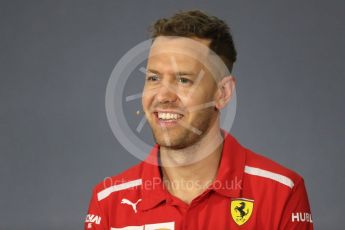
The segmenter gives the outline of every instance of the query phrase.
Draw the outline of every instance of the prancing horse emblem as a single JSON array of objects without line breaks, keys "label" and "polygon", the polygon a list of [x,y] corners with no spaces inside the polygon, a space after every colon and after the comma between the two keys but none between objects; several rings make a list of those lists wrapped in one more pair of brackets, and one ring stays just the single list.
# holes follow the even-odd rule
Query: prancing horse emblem
[{"label": "prancing horse emblem", "polygon": [[231,208],[231,214],[233,219],[237,225],[242,225],[248,221],[251,216],[253,211],[254,201],[252,200],[247,199],[243,198],[239,198],[231,201],[231,205],[230,210]]},{"label": "prancing horse emblem", "polygon": [[243,201],[241,203],[240,201],[240,206],[236,206],[235,209],[236,210],[239,212],[241,219],[249,213],[249,209],[248,208],[245,212],[244,210],[246,205]]}]

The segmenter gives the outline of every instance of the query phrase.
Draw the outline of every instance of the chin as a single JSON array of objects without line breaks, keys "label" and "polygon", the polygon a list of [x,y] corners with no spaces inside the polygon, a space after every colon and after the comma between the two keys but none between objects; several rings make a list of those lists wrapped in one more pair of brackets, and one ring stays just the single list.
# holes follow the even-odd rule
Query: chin
[{"label": "chin", "polygon": [[[210,116],[205,116],[204,119],[197,121],[199,122],[194,122],[191,126],[195,127],[203,133],[199,135],[183,127],[169,128],[163,129],[155,124],[153,120],[149,120],[149,122],[154,139],[157,144],[163,147],[174,149],[182,149],[193,145],[202,139],[209,129],[212,124]],[[165,132],[169,139],[169,143],[164,139]]]},{"label": "chin", "polygon": [[174,149],[174,150],[183,149],[193,145],[194,144],[200,140],[200,136],[199,135],[191,134],[192,135],[184,134],[185,135],[181,134],[180,136],[176,137],[169,136],[169,142],[167,142],[164,138],[163,134],[158,132],[159,133],[154,134],[154,138],[156,143],[160,146],[167,148]]},{"label": "chin", "polygon": [[167,143],[163,141],[164,142],[158,143],[159,146],[172,149],[176,150],[185,148],[189,145],[186,143],[170,143],[170,145]]},{"label": "chin", "polygon": [[186,143],[186,139],[182,140],[181,139],[183,138],[179,137],[173,137],[170,135],[168,135],[169,139],[169,141],[166,141],[164,137],[163,131],[159,131],[157,132],[153,132],[153,136],[156,143],[160,146],[173,149],[180,149],[185,147],[188,146],[188,143]]}]

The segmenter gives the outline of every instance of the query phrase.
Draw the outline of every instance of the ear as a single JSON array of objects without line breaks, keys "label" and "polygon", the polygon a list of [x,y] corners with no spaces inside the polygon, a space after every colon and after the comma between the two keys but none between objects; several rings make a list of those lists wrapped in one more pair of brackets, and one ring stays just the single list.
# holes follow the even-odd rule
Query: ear
[{"label": "ear", "polygon": [[217,91],[215,95],[215,105],[216,109],[220,110],[225,107],[232,97],[235,89],[236,80],[235,80],[234,76],[230,75],[225,77],[218,82],[218,87]]}]

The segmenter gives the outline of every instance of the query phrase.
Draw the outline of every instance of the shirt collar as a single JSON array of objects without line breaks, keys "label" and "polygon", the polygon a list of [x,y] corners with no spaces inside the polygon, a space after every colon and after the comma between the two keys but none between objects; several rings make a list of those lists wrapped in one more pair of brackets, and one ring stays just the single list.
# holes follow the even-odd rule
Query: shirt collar
[{"label": "shirt collar", "polygon": [[[222,129],[224,138],[221,159],[216,178],[213,183],[209,188],[219,194],[229,197],[239,197],[242,189],[242,181],[245,163],[245,153],[242,147],[233,136]],[[148,210],[169,199],[167,190],[164,188],[159,166],[158,161],[159,145],[155,144],[151,150],[146,160],[142,162],[143,167],[142,176],[142,200],[141,204],[138,208],[142,210]]]},{"label": "shirt collar", "polygon": [[239,197],[241,193],[242,187],[242,182],[245,164],[245,153],[243,148],[232,135],[228,133],[222,129],[224,139],[222,151],[221,161],[218,170],[216,178],[213,183],[210,187],[210,189],[222,195],[229,197]]},{"label": "shirt collar", "polygon": [[168,194],[164,188],[158,160],[159,146],[158,144],[155,144],[145,161],[142,162],[143,167],[142,176],[142,201],[138,207],[139,209],[144,210],[150,209],[156,206],[164,201],[168,198]]}]

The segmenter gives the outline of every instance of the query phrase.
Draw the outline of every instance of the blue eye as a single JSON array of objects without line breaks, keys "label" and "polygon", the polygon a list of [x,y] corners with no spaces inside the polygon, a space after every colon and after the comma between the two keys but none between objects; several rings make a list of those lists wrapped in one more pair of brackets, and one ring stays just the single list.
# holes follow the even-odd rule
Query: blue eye
[{"label": "blue eye", "polygon": [[153,76],[148,76],[147,79],[147,81],[157,81],[159,79],[157,75],[151,75]]},{"label": "blue eye", "polygon": [[187,78],[182,77],[178,77],[178,82],[179,82],[183,84],[189,84],[193,82]]}]

